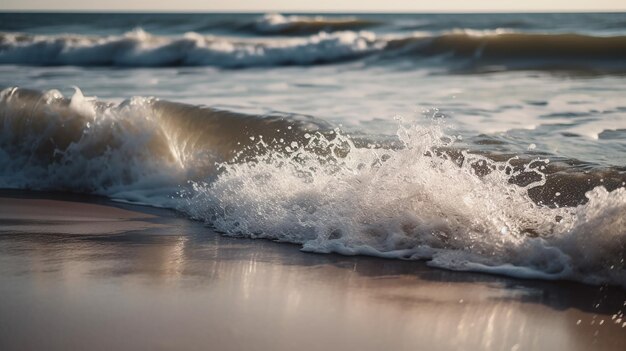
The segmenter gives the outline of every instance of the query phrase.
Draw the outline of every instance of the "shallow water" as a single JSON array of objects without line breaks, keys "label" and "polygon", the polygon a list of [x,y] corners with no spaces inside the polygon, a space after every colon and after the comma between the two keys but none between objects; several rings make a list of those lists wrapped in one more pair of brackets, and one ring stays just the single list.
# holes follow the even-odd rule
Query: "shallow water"
[{"label": "shallow water", "polygon": [[430,269],[419,263],[325,255],[300,254],[289,245],[221,237],[197,224],[160,214],[159,222],[167,227],[160,233],[154,229],[117,235],[67,235],[36,234],[48,228],[42,226],[29,235],[0,235],[0,270],[2,299],[0,303],[0,338],[5,349],[31,349],[64,350],[75,347],[96,350],[132,350],[150,345],[157,349],[200,350],[209,346],[225,350],[258,349],[287,350],[324,350],[357,345],[360,350],[414,350],[418,344],[436,350],[455,350],[462,348],[489,350],[539,348],[548,346],[555,350],[621,350],[626,338],[622,324],[624,291],[619,289],[600,289],[574,283],[522,281],[501,277]]}]

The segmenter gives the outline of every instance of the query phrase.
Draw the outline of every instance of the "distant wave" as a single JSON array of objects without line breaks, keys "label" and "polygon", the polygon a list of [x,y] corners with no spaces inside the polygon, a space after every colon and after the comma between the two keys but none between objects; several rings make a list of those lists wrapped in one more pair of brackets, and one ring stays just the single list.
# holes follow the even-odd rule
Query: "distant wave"
[{"label": "distant wave", "polygon": [[547,34],[521,33],[502,31],[485,31],[458,30],[432,37],[426,42],[421,38],[408,37],[389,41],[387,48],[406,48],[415,45],[413,49],[417,53],[424,55],[432,55],[449,54],[456,57],[471,57],[485,61],[504,62],[511,60],[552,60],[563,63],[590,60],[615,61],[623,61],[626,57],[626,36],[601,37],[577,34]]},{"label": "distant wave", "polygon": [[380,22],[369,20],[361,19],[354,17],[330,17],[316,16],[312,17],[291,15],[287,16],[279,14],[266,14],[250,26],[254,31],[260,34],[300,35],[305,34],[315,34],[324,31],[326,32],[352,30],[357,30],[378,25]]},{"label": "distant wave", "polygon": [[9,33],[0,33],[0,64],[53,65],[145,67],[176,66],[210,66],[234,68],[262,66],[307,65],[343,61],[361,57],[379,49],[385,43],[378,43],[373,34],[360,32],[321,33],[307,38],[265,42],[236,41],[231,39],[188,33],[181,37],[172,38],[153,36],[139,29],[121,36],[93,37],[76,35],[46,36]]},{"label": "distant wave", "polygon": [[500,31],[481,31],[457,30],[437,35],[422,33],[401,37],[381,37],[369,32],[344,31],[331,33],[324,32],[303,38],[264,40],[240,40],[189,33],[179,37],[156,37],[139,29],[120,36],[93,37],[72,34],[53,36],[12,33],[0,33],[0,64],[147,67],[178,66],[212,66],[224,68],[237,68],[273,66],[330,64],[366,58],[381,59],[382,64],[389,64],[389,59],[408,59],[418,64],[438,64],[450,69],[476,71],[494,69],[553,69],[626,70],[626,36],[601,37],[576,34],[535,34]]},{"label": "distant wave", "polygon": [[[397,259],[423,259],[440,268],[488,272],[526,278],[569,279],[595,284],[608,283],[626,286],[624,255],[626,244],[626,181],[624,173],[600,170],[542,173],[549,161],[537,158],[523,162],[516,158],[500,161],[454,148],[455,138],[438,125],[398,127],[399,147],[387,148],[376,145],[360,145],[321,120],[295,116],[254,116],[146,98],[133,98],[116,105],[86,97],[78,90],[69,100],[56,91],[40,92],[11,88],[0,92],[0,185],[5,188],[57,190],[92,193],[120,199],[173,208],[228,235],[261,238],[298,243],[307,251],[371,255]],[[540,188],[553,196],[557,190],[584,200],[571,207],[550,206],[532,197],[531,190]],[[604,181],[595,188],[588,182],[595,176]]]},{"label": "distant wave", "polygon": [[570,70],[591,73],[614,72],[622,73],[626,71],[626,36],[603,37],[578,34],[548,34],[520,33],[503,30],[489,31],[455,30],[440,35],[430,36],[426,39],[418,37],[411,37],[389,40],[385,47],[385,52],[392,52],[394,57],[410,58],[417,62],[424,57],[435,57],[450,71],[473,73],[512,70],[534,70],[557,71]]},{"label": "distant wave", "polygon": [[478,23],[473,23],[457,19],[444,21],[431,18],[428,20],[421,18],[407,21],[398,25],[398,28],[404,30],[417,30],[440,31],[448,31],[457,28],[464,28],[477,31],[484,30],[506,29],[513,30],[533,30],[533,23],[527,20],[518,19],[514,20],[499,19],[493,19],[488,22]]}]

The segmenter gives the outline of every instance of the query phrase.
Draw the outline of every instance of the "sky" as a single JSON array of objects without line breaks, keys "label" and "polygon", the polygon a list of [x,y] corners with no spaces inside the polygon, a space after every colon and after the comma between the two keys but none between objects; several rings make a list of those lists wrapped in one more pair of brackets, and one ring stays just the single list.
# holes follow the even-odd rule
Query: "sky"
[{"label": "sky", "polygon": [[543,12],[558,11],[562,12],[591,11],[626,11],[626,0],[531,0],[517,1],[495,0],[441,0],[437,1],[401,0],[315,0],[311,1],[293,0],[182,0],[170,1],[138,0],[108,0],[104,2],[79,0],[1,0],[0,5],[0,10],[53,10],[94,11],[103,10],[126,11],[174,11],[181,12],[202,11],[209,12],[214,11],[251,12],[286,11],[293,12],[483,12]]}]

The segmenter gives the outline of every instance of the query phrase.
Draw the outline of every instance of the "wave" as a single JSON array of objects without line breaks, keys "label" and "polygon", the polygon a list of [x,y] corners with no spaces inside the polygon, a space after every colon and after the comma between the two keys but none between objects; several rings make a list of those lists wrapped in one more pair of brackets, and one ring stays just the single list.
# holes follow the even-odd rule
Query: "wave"
[{"label": "wave", "polygon": [[376,21],[361,19],[354,17],[328,17],[316,16],[312,17],[291,15],[287,16],[279,14],[267,14],[252,24],[251,28],[255,32],[261,34],[268,34],[291,35],[314,34],[321,32],[327,32],[351,30],[359,30],[374,26],[381,24]]},{"label": "wave", "polygon": [[[480,271],[528,278],[576,280],[593,284],[608,283],[626,286],[626,174],[618,170],[577,171],[571,168],[549,171],[550,160],[515,158],[500,160],[453,147],[456,140],[441,125],[400,127],[394,144],[379,145],[350,138],[331,125],[311,117],[286,115],[252,116],[146,98],[133,98],[116,105],[84,97],[79,89],[69,100],[56,91],[38,92],[13,88],[0,92],[0,187],[84,192],[175,209],[228,235],[270,239],[300,244],[305,251],[373,255],[387,258],[428,260],[431,265],[448,269]],[[564,206],[535,197],[547,191],[554,200],[580,191],[579,185],[597,176],[603,186],[589,186],[576,206]]]},{"label": "wave", "polygon": [[116,105],[84,97],[78,88],[72,99],[66,99],[56,90],[42,92],[8,87],[0,93],[0,162],[3,166],[0,172],[0,187],[45,190],[61,190],[96,194],[170,207],[170,196],[178,190],[179,186],[189,180],[207,179],[215,175],[216,163],[231,161],[235,157],[245,157],[245,148],[261,135],[290,142],[302,139],[305,133],[330,128],[326,122],[306,116],[281,114],[254,116],[139,97],[130,99]]},{"label": "wave", "polygon": [[454,70],[480,71],[498,69],[563,69],[624,70],[626,66],[626,36],[599,37],[576,34],[534,34],[497,31],[480,31],[458,30],[436,35],[422,33],[404,37],[379,37],[369,32],[342,31],[329,34],[324,32],[305,38],[282,39],[270,41],[238,40],[188,33],[181,37],[157,37],[139,29],[121,36],[94,37],[75,35],[48,36],[13,33],[0,33],[0,64],[102,66],[154,67],[167,66],[212,66],[226,68],[297,65],[309,65],[335,63],[372,57],[379,58],[377,62],[390,63],[389,59],[407,59],[418,63],[442,65]]},{"label": "wave", "polygon": [[266,66],[303,65],[343,61],[361,57],[376,49],[378,45],[370,34],[353,32],[323,33],[304,39],[297,39],[269,42],[248,42],[189,33],[181,37],[174,38],[153,36],[139,29],[121,36],[93,37],[76,35],[48,36],[7,33],[0,34],[0,64],[55,65],[145,67],[184,66],[213,66],[227,68]]},{"label": "wave", "polygon": [[566,68],[579,66],[594,65],[589,61],[608,64],[623,68],[626,57],[626,36],[600,37],[577,34],[540,34],[518,33],[503,31],[477,31],[459,30],[430,38],[427,42],[420,38],[404,38],[390,41],[386,49],[397,48],[408,49],[416,54],[429,56],[438,55],[448,55],[459,58],[471,58],[473,63],[479,63],[483,65],[494,64],[504,64],[535,67],[550,66]]}]

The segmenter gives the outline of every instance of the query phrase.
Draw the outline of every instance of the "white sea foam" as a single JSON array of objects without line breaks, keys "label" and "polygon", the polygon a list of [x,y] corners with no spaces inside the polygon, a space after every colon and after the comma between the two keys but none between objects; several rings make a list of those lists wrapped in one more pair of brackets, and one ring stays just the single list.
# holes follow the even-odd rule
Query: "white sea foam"
[{"label": "white sea foam", "polygon": [[[626,241],[626,190],[622,188],[609,193],[603,188],[597,188],[587,194],[590,202],[577,208],[550,208],[535,204],[527,193],[530,188],[544,184],[542,179],[523,188],[508,182],[514,173],[509,163],[499,163],[465,153],[465,160],[460,163],[444,156],[436,156],[433,148],[447,145],[440,140],[449,139],[438,126],[428,128],[414,127],[400,130],[399,136],[406,146],[401,150],[389,151],[355,148],[348,138],[340,137],[332,142],[319,135],[309,139],[308,145],[290,145],[288,156],[267,154],[255,162],[224,165],[226,171],[214,183],[196,183],[190,197],[180,208],[197,219],[204,220],[225,234],[278,240],[302,244],[305,251],[371,255],[399,259],[427,259],[431,265],[447,269],[480,271],[528,278],[571,279],[592,283],[610,282],[625,285],[626,281],[623,258]],[[350,151],[344,158],[332,155],[324,157],[309,151],[311,144],[320,144],[337,151],[348,145]],[[493,171],[485,176],[477,175],[474,167],[478,164],[486,165]],[[541,174],[529,165],[526,171]]]}]

